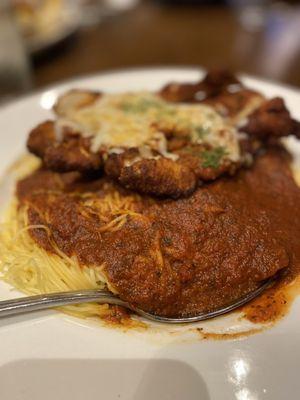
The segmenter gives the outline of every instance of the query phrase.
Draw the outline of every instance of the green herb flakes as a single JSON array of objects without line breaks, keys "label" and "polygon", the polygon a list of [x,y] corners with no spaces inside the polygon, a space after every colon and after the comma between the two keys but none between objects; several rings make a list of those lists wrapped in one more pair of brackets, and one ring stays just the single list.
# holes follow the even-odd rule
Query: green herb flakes
[{"label": "green herb flakes", "polygon": [[197,126],[193,128],[193,133],[195,138],[198,139],[202,139],[210,133],[210,130],[201,126]]},{"label": "green herb flakes", "polygon": [[227,153],[226,149],[222,146],[220,146],[211,150],[207,150],[201,153],[202,163],[202,167],[205,168],[214,168],[214,169],[218,168],[222,159]]},{"label": "green herb flakes", "polygon": [[160,102],[155,100],[149,99],[144,99],[142,98],[137,101],[129,102],[131,101],[124,102],[120,104],[120,108],[124,111],[127,112],[142,113],[146,112],[150,109],[160,109],[164,106]]}]

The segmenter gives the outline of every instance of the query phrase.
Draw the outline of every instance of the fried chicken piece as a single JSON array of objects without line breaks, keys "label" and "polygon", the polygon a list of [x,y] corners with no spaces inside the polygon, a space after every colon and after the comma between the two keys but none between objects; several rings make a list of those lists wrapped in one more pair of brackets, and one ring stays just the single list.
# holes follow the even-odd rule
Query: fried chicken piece
[{"label": "fried chicken piece", "polygon": [[[73,171],[88,172],[98,170],[102,167],[102,155],[90,152],[90,139],[82,137],[79,132],[75,132],[70,129],[64,128],[62,140],[58,140],[55,130],[55,126],[53,121],[46,121],[35,128],[31,132],[28,139],[27,144],[29,151],[41,158],[46,166],[54,171],[63,172]],[[101,93],[96,91],[77,90],[71,90],[59,97],[55,106],[54,110],[58,116],[63,118],[83,107],[89,106],[101,97]]]},{"label": "fried chicken piece", "polygon": [[122,185],[129,189],[143,193],[152,194],[158,196],[169,196],[173,198],[177,198],[181,196],[186,196],[192,193],[196,189],[197,180],[193,171],[188,167],[170,159],[164,158],[140,159],[137,149],[130,149],[121,154],[110,154],[105,164],[105,170],[106,174],[116,180]]},{"label": "fried chicken piece", "polygon": [[56,140],[56,137],[54,127],[54,121],[47,120],[39,125],[30,132],[27,142],[27,147],[30,152],[34,154],[43,159],[46,151],[48,147],[53,146]]},{"label": "fried chicken piece", "polygon": [[202,82],[203,86],[207,88],[208,96],[218,95],[221,90],[227,89],[231,85],[237,85],[242,86],[240,80],[231,72],[225,69],[211,69],[204,78]]},{"label": "fried chicken piece", "polygon": [[167,85],[160,91],[160,95],[166,100],[172,102],[198,102],[211,97],[217,96],[225,89],[230,85],[237,85],[241,86],[240,81],[231,73],[225,70],[210,70],[206,75],[203,80],[196,83],[185,83],[187,84],[172,83]]},{"label": "fried chicken piece", "polygon": [[223,148],[211,149],[203,145],[193,145],[181,149],[176,152],[178,159],[175,161],[165,158],[140,159],[138,150],[134,148],[126,151],[120,154],[110,154],[105,164],[105,171],[107,175],[114,179],[127,188],[144,193],[175,198],[189,195],[195,188],[197,184],[206,181],[212,181],[225,174],[233,175],[241,165],[241,163],[229,160],[223,152]]},{"label": "fried chicken piece", "polygon": [[63,117],[67,117],[71,113],[81,108],[92,105],[96,101],[101,98],[101,92],[73,89],[60,96],[57,101],[53,109],[58,116]]},{"label": "fried chicken piece", "polygon": [[102,166],[102,159],[101,155],[90,151],[90,138],[84,138],[79,134],[77,135],[70,135],[62,141],[62,143],[47,148],[44,157],[44,162],[47,167],[55,171],[62,172],[74,171],[83,172],[89,172],[98,171]]},{"label": "fried chicken piece", "polygon": [[217,112],[223,116],[231,119],[234,124],[238,124],[242,119],[246,117],[258,107],[259,107],[264,100],[263,96],[254,91],[244,88],[243,88],[234,93],[226,92],[221,93],[217,96],[204,100],[204,103],[214,108]]},{"label": "fried chicken piece", "polygon": [[238,121],[250,113],[261,104],[264,99],[262,95],[255,91],[245,88],[239,80],[231,73],[225,70],[211,70],[206,75],[203,80],[196,83],[184,84],[172,83],[166,86],[160,91],[160,95],[166,100],[172,102],[190,102],[194,103],[203,102],[213,107],[221,114],[227,117],[233,118]]},{"label": "fried chicken piece", "polygon": [[228,159],[221,148],[210,149],[203,145],[192,145],[175,152],[179,157],[179,163],[188,167],[194,172],[199,182],[213,181],[223,175],[234,175],[235,173],[241,166],[241,162],[234,162]]},{"label": "fried chicken piece", "polygon": [[[271,137],[275,138],[291,134],[300,136],[300,124],[292,119],[282,100],[278,98],[262,103],[263,97],[255,92],[244,88],[238,79],[233,75],[225,71],[210,71],[202,81],[195,84],[168,85],[160,92],[161,96],[170,101],[205,102],[215,108],[220,113],[227,116],[231,122],[238,123],[238,120],[250,114],[249,120],[246,126],[242,129],[245,134],[244,142],[240,144],[243,160],[235,162],[229,159],[226,154],[226,149],[221,146],[212,148],[207,145],[191,143],[189,135],[184,132],[176,132],[175,128],[169,127],[159,130],[164,132],[167,144],[167,151],[175,155],[174,159],[164,157],[156,151],[150,149],[150,155],[141,154],[137,148],[121,149],[120,153],[110,153],[109,149],[102,149],[95,153],[90,148],[92,138],[84,137],[74,127],[70,128],[64,127],[61,139],[57,138],[53,121],[47,121],[40,125],[32,131],[28,140],[28,147],[30,151],[42,158],[46,167],[59,172],[77,171],[83,173],[87,173],[100,170],[104,167],[106,174],[125,187],[143,193],[176,198],[189,195],[201,182],[212,181],[225,174],[233,175],[245,161],[247,154],[249,159],[265,144],[267,138]],[[100,98],[102,93],[79,90],[72,90],[59,98],[55,107],[58,116],[66,119],[77,110],[83,107],[91,105]]]},{"label": "fried chicken piece", "polygon": [[266,101],[256,110],[249,116],[246,126],[242,127],[241,130],[251,136],[263,141],[275,140],[281,137],[292,135],[300,137],[300,124],[292,118],[282,98],[277,97]]},{"label": "fried chicken piece", "polygon": [[[180,83],[172,82],[161,89],[159,94],[163,99],[167,101],[176,103],[177,102],[197,102],[197,92],[199,95],[202,90],[201,83],[197,82],[198,83]],[[199,101],[206,97],[205,92],[200,96],[204,98],[199,97]]]},{"label": "fried chicken piece", "polygon": [[70,131],[65,132],[62,141],[58,141],[55,134],[55,127],[53,121],[46,121],[31,131],[27,143],[28,150],[42,159],[46,167],[56,171],[62,172],[75,171],[83,172],[99,170],[102,165],[102,155],[90,152],[90,139]]},{"label": "fried chicken piece", "polygon": [[[184,135],[168,135],[168,150],[181,156],[177,162],[155,153],[153,158],[142,157],[137,149],[129,149],[120,154],[109,154],[105,167],[106,173],[122,185],[128,188],[144,193],[160,196],[168,196],[176,198],[190,194],[195,188],[198,181],[206,181],[213,180],[223,174],[233,170],[231,163],[226,162],[216,167],[207,166],[203,168],[199,154],[188,154],[184,150],[189,144],[189,138]],[[75,171],[86,173],[99,170],[103,165],[103,155],[99,153],[93,153],[90,149],[90,139],[65,128],[60,142],[56,136],[54,122],[48,121],[33,129],[28,140],[28,146],[29,150],[43,159],[44,165],[54,171],[62,172]]]}]

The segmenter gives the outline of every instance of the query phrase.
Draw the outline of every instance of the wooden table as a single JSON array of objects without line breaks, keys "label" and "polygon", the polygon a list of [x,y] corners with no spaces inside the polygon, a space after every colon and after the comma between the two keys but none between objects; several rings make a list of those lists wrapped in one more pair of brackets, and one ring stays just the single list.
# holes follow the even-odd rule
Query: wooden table
[{"label": "wooden table", "polygon": [[108,18],[98,25],[80,31],[67,46],[48,57],[35,63],[34,70],[35,85],[39,87],[51,83],[79,75],[135,66],[180,65],[200,65],[206,67],[226,66],[233,70],[241,71],[300,86],[300,20],[294,27],[289,18],[294,19],[296,12],[290,13],[284,29],[276,27],[276,20],[269,22],[268,26],[257,30],[245,29],[234,12],[225,6],[186,6],[168,7],[156,2],[142,2],[137,8],[120,15]]}]

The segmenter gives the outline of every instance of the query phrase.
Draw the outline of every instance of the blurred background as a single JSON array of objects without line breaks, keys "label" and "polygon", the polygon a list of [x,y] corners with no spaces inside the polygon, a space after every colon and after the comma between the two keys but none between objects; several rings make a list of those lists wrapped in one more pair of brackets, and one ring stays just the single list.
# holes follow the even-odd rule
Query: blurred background
[{"label": "blurred background", "polygon": [[198,65],[206,67],[227,67],[232,70],[246,72],[300,87],[300,1],[242,0],[110,0],[0,0],[0,101],[4,101],[22,93],[80,75],[95,73],[111,69],[134,67],[168,65]]}]

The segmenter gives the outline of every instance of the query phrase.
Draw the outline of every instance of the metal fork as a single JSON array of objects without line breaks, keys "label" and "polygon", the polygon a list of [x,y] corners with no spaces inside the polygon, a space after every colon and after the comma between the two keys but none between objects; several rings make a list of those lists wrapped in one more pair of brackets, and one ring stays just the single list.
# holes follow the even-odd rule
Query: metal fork
[{"label": "metal fork", "polygon": [[201,313],[197,315],[177,318],[155,315],[144,311],[129,304],[110,292],[103,290],[99,290],[95,289],[44,294],[3,301],[0,302],[0,318],[40,310],[67,305],[91,302],[96,302],[102,304],[106,303],[121,306],[131,310],[142,317],[152,321],[171,324],[192,323],[212,318],[229,312],[245,304],[255,298],[274,283],[274,276],[261,284],[258,288],[235,301],[219,309],[213,311]]}]

